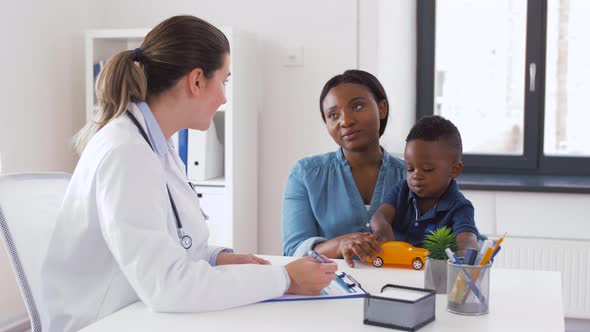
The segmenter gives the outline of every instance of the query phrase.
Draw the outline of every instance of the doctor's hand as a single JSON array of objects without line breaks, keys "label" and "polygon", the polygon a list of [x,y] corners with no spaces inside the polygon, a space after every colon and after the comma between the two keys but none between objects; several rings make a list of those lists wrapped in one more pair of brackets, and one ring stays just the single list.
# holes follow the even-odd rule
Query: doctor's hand
[{"label": "doctor's hand", "polygon": [[290,263],[285,266],[291,280],[290,286],[287,291],[288,293],[304,295],[319,295],[322,290],[329,285],[332,280],[336,278],[337,264],[330,260],[328,263],[317,263],[309,256],[296,260]]},{"label": "doctor's hand", "polygon": [[240,264],[255,264],[268,265],[271,263],[264,259],[258,257],[252,254],[238,254],[223,252],[218,254],[216,262],[217,265]]}]

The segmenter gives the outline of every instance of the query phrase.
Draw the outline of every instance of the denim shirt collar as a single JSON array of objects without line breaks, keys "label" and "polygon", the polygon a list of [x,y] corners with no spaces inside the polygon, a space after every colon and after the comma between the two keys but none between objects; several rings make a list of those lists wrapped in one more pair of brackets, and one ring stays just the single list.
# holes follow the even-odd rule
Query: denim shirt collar
[{"label": "denim shirt collar", "polygon": [[[349,164],[345,157],[344,156],[342,148],[339,148],[336,152],[336,157],[339,163],[340,162],[343,166],[348,166]],[[382,164],[388,164],[391,160],[392,156],[381,147],[380,148],[382,152]]]},{"label": "denim shirt collar", "polygon": [[145,120],[147,129],[147,133],[150,140],[154,148],[154,152],[157,154],[160,159],[165,158],[168,150],[168,144],[162,131],[158,123],[149,107],[145,102],[141,101],[135,103],[138,108],[141,112]]},{"label": "denim shirt collar", "polygon": [[[451,209],[458,197],[459,191],[458,185],[454,179],[452,179],[450,184],[445,193],[441,197],[435,207],[436,211],[447,211]],[[416,203],[418,198],[413,191],[409,190],[408,198],[408,202]]]}]

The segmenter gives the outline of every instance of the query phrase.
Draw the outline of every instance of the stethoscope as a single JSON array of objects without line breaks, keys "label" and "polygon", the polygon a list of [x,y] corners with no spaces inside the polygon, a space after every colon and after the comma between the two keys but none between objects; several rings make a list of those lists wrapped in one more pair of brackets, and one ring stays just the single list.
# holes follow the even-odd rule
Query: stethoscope
[{"label": "stethoscope", "polygon": [[[166,187],[172,208],[176,221],[177,233],[182,247],[187,250],[192,246],[192,238],[188,235],[184,233],[181,221],[174,201],[172,197],[171,193],[167,184],[166,183]],[[129,111],[126,111],[127,114],[138,129],[143,137],[146,141],[152,150],[155,151],[145,131],[133,114]],[[190,187],[194,190],[192,186]]]}]

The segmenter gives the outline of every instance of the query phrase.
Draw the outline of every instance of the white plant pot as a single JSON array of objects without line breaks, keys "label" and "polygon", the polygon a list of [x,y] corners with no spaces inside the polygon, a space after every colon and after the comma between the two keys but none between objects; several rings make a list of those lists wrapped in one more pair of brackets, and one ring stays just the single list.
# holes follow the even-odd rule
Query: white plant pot
[{"label": "white plant pot", "polygon": [[425,288],[435,290],[437,294],[447,294],[447,260],[443,260],[427,259],[425,266],[425,273],[424,286]]}]

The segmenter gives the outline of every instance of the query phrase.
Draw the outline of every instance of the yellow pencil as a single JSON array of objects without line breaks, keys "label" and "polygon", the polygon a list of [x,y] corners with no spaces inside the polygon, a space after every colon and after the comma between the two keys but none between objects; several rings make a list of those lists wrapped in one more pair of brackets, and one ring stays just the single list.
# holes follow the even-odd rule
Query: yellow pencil
[{"label": "yellow pencil", "polygon": [[[501,236],[500,236],[493,249],[493,253],[495,253],[498,249],[500,245],[503,241],[507,233],[505,233]],[[486,264],[482,264],[480,265],[484,265]],[[493,258],[493,255],[492,256]],[[482,260],[483,262],[483,259]]]},{"label": "yellow pencil", "polygon": [[484,254],[480,263],[481,266],[488,264],[496,249],[497,248],[493,248],[489,247]]}]

